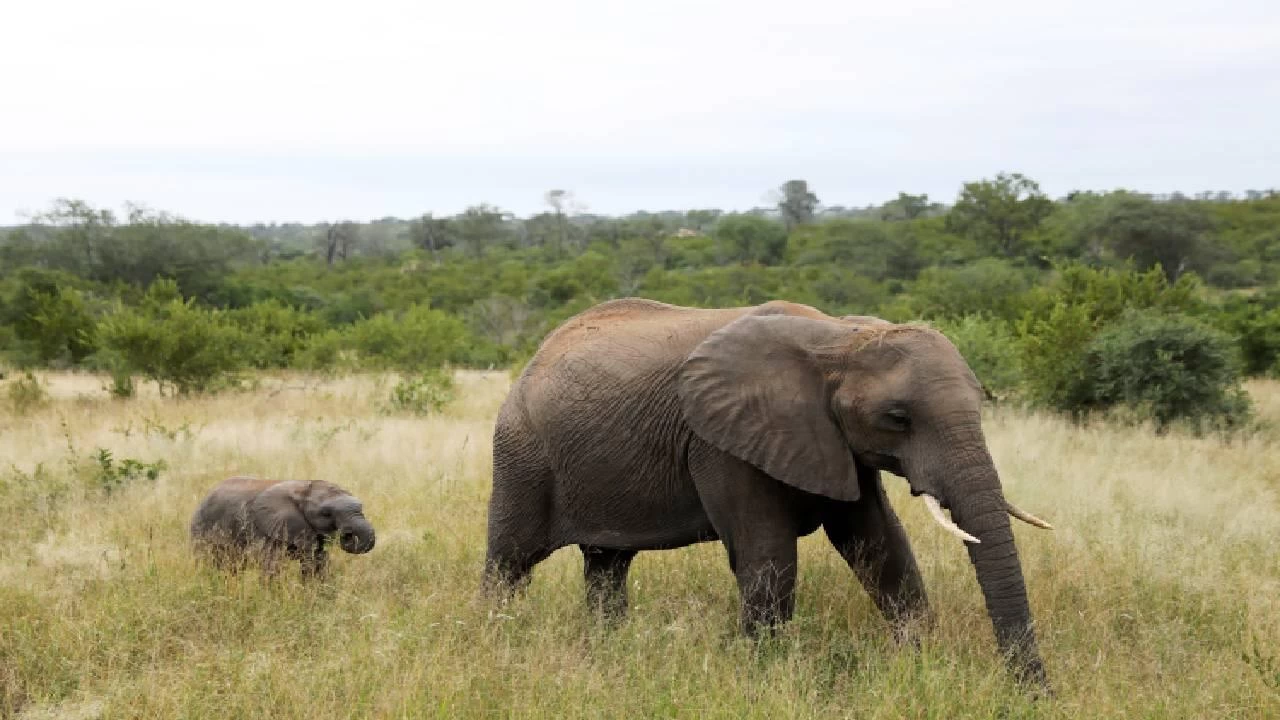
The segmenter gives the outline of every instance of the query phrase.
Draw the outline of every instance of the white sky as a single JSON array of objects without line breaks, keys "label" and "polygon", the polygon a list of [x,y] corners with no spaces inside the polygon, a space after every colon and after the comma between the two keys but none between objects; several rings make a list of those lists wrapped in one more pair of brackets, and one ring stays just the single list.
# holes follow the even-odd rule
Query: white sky
[{"label": "white sky", "polygon": [[7,0],[0,4],[0,224],[9,224],[65,195],[116,208],[128,200],[208,222],[305,221],[457,212],[472,203],[489,202],[521,214],[539,211],[545,189],[568,188],[594,213],[702,207],[749,209],[786,179],[805,178],[826,204],[865,205],[908,191],[950,203],[963,183],[1004,170],[1025,172],[1055,196],[1076,188],[1188,192],[1280,187],[1280,1],[1151,0],[840,1],[550,0],[527,2],[349,0],[341,3],[256,0]]}]

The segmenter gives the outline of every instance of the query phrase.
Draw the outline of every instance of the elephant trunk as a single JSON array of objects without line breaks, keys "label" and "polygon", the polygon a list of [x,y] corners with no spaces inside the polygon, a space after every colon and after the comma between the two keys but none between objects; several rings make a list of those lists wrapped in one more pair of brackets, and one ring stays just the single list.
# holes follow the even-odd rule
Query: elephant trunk
[{"label": "elephant trunk", "polygon": [[1020,562],[1011,527],[1008,506],[1003,496],[998,476],[979,429],[974,429],[974,437],[950,450],[951,458],[962,458],[961,462],[948,464],[945,481],[938,485],[944,489],[944,500],[950,509],[952,517],[964,532],[977,538],[978,542],[965,543],[993,625],[997,645],[1016,674],[1025,681],[1047,687],[1047,679],[1039,653]]},{"label": "elephant trunk", "polygon": [[362,516],[356,516],[349,519],[340,530],[339,543],[341,548],[347,553],[358,554],[366,553],[373,549],[376,538],[374,529],[370,522]]}]

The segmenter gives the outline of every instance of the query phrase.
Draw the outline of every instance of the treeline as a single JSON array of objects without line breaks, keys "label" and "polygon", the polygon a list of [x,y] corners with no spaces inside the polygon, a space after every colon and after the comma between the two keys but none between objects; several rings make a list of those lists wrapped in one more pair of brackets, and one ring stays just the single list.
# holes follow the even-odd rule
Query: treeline
[{"label": "treeline", "polygon": [[[182,392],[209,389],[240,368],[348,369],[510,365],[526,357],[549,328],[592,303],[632,294],[684,305],[730,306],[783,298],[811,304],[832,314],[877,314],[896,321],[928,319],[952,334],[993,393],[1028,398],[1073,412],[1151,400],[1107,399],[1141,391],[1141,381],[1084,377],[1107,365],[1100,353],[1142,340],[1154,357],[1187,350],[1169,337],[1198,338],[1200,355],[1219,359],[1225,377],[1280,372],[1280,195],[1258,192],[1243,199],[1079,192],[1054,201],[1023,175],[1005,174],[966,184],[950,207],[907,193],[871,209],[824,208],[804,180],[779,187],[776,207],[735,214],[710,209],[609,218],[584,214],[567,191],[547,193],[548,212],[520,219],[489,205],[475,206],[456,216],[299,226],[214,227],[135,207],[122,218],[82,202],[62,200],[29,225],[0,234],[0,355],[9,366],[79,367],[154,378]],[[1124,343],[1105,333],[1126,323]]]}]

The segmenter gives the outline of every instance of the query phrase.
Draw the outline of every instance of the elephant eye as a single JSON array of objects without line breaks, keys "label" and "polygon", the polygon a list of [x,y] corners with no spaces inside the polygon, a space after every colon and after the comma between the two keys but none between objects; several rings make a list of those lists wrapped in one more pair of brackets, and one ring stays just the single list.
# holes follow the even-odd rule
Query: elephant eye
[{"label": "elephant eye", "polygon": [[895,408],[887,411],[885,414],[889,426],[897,430],[904,431],[910,427],[910,420],[905,411],[899,408]]}]

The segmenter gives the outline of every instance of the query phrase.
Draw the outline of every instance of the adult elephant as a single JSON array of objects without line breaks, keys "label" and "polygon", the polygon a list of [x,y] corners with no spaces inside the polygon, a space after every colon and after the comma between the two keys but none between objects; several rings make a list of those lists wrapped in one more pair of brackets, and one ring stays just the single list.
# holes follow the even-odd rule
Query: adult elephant
[{"label": "adult elephant", "polygon": [[[663,549],[720,539],[740,588],[742,625],[748,634],[792,616],[798,539],[821,527],[891,623],[932,615],[909,541],[880,484],[879,469],[903,476],[942,526],[966,540],[1000,647],[1022,678],[1045,681],[1009,515],[1046,527],[1044,522],[1007,504],[980,426],[981,387],[955,347],[935,330],[864,317],[833,318],[807,306],[784,302],[735,309],[691,309],[635,298],[601,304],[574,317],[549,335],[511,390],[496,419],[485,582],[489,590],[521,586],[534,565],[560,547],[577,543],[584,555],[588,602],[614,614],[626,609],[626,574],[636,551]],[[942,515],[948,507],[957,525]]]}]

